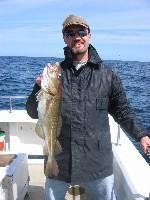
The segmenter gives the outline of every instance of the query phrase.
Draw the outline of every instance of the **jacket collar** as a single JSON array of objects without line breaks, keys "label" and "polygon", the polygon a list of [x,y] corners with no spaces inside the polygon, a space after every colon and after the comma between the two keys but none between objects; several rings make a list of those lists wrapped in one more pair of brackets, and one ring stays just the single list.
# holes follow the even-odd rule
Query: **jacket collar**
[{"label": "jacket collar", "polygon": [[[89,53],[89,58],[88,63],[92,63],[93,64],[97,66],[95,67],[99,66],[100,63],[102,63],[102,61],[97,52],[95,48],[90,44],[88,49]],[[73,62],[72,53],[69,47],[64,47],[64,51],[65,59],[67,62],[71,63]]]}]

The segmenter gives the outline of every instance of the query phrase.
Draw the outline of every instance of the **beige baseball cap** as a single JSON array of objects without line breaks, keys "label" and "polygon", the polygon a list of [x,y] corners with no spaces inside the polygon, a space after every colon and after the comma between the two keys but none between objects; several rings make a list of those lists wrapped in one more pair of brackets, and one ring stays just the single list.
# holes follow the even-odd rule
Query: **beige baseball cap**
[{"label": "beige baseball cap", "polygon": [[63,26],[62,31],[63,33],[64,31],[67,27],[68,27],[72,25],[79,25],[89,29],[90,30],[88,22],[82,17],[81,16],[69,15],[64,21],[62,25]]}]

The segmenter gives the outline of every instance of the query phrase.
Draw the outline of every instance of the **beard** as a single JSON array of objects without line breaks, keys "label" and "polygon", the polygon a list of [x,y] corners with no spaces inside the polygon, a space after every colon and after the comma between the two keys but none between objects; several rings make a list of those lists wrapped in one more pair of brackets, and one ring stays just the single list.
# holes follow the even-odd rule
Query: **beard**
[{"label": "beard", "polygon": [[[75,43],[71,49],[73,55],[83,55],[87,52],[89,45],[89,44],[84,45],[82,48],[78,48],[78,44]],[[82,42],[81,45],[83,45]]]},{"label": "beard", "polygon": [[88,51],[86,50],[83,51],[79,50],[77,51],[73,49],[71,50],[73,55],[82,55],[86,53]]}]

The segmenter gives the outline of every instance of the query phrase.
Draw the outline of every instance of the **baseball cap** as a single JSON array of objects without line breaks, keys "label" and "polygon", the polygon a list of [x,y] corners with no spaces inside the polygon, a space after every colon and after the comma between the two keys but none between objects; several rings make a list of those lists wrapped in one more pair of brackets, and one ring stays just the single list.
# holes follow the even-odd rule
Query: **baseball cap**
[{"label": "baseball cap", "polygon": [[88,22],[82,17],[81,16],[69,15],[64,21],[62,25],[63,26],[62,31],[63,32],[64,32],[66,28],[72,25],[79,25],[89,29],[90,30]]}]

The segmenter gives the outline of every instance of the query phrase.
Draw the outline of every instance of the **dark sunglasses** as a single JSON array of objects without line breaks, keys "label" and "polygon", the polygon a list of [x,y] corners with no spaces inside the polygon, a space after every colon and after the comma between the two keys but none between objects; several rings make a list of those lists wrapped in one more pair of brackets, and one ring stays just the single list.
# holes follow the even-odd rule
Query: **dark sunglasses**
[{"label": "dark sunglasses", "polygon": [[64,32],[64,35],[67,37],[72,37],[76,36],[77,33],[79,37],[83,37],[88,35],[89,33],[90,32],[86,29],[82,29],[77,31],[69,30]]}]

